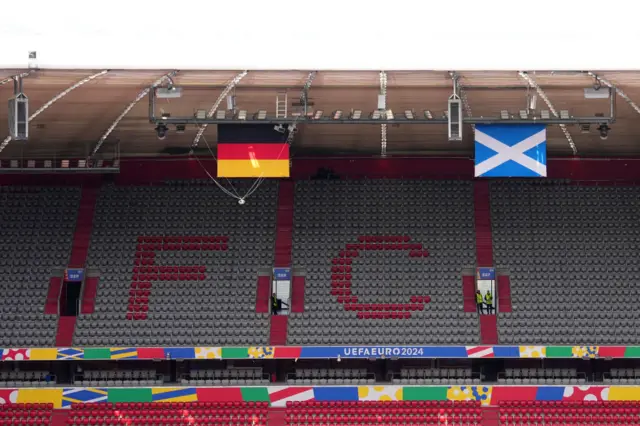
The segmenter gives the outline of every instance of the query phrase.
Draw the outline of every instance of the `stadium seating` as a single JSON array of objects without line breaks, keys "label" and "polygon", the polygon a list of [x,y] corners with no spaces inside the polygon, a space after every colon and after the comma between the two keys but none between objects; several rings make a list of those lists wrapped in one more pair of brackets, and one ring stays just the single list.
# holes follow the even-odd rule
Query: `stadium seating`
[{"label": "stadium seating", "polygon": [[47,426],[50,424],[53,410],[53,404],[47,403],[14,403],[10,404],[0,404],[0,426]]},{"label": "stadium seating", "polygon": [[587,383],[585,374],[581,372],[577,372],[575,368],[506,368],[503,374],[499,372],[498,379],[498,384],[517,385],[529,385],[533,384],[542,385],[559,385],[564,384],[583,385]]},{"label": "stadium seating", "polygon": [[462,311],[462,269],[475,265],[472,185],[470,181],[380,180],[305,180],[296,182],[294,209],[293,266],[306,269],[305,309],[303,313],[291,313],[289,320],[288,344],[471,344],[478,341],[477,315]]},{"label": "stadium seating", "polygon": [[402,368],[399,374],[394,374],[391,381],[395,384],[412,385],[437,385],[442,384],[457,385],[480,384],[480,377],[474,377],[470,368]]},{"label": "stadium seating", "polygon": [[267,413],[268,403],[264,402],[189,402],[147,403],[124,403],[110,404],[75,404],[71,407],[71,411],[67,424],[71,426],[125,425],[132,426],[181,425],[190,425],[249,426],[253,423],[264,425]]},{"label": "stadium seating", "polygon": [[505,401],[500,404],[500,425],[505,426],[515,426],[541,424],[552,426],[579,425],[604,425],[624,424],[628,425],[639,424],[640,420],[640,407],[637,401],[608,401],[586,400],[584,401]]},{"label": "stadium seating", "polygon": [[139,369],[133,370],[128,370],[120,368],[113,370],[87,370],[83,371],[82,375],[74,381],[76,385],[91,387],[98,387],[132,386],[162,385],[164,382],[162,375],[157,374],[155,370],[143,370]]},{"label": "stadium seating", "polygon": [[56,386],[56,377],[47,371],[0,371],[0,387],[29,387],[52,386]]},{"label": "stadium seating", "polygon": [[367,369],[363,368],[356,369],[340,368],[323,369],[319,368],[299,368],[287,377],[287,383],[293,385],[352,385],[356,384],[367,385],[371,385],[375,383],[375,374],[367,372]]},{"label": "stadium seating", "polygon": [[[44,310],[50,278],[57,267],[60,276],[70,256],[73,234],[79,205],[80,189],[69,187],[28,187],[2,186],[0,193],[0,347],[34,347],[54,345],[57,326],[57,315],[45,315]],[[15,354],[18,358],[23,355]]]},{"label": "stadium seating", "polygon": [[196,369],[192,368],[190,372],[181,381],[181,385],[210,386],[220,386],[233,385],[240,386],[265,385],[269,384],[269,375],[263,372],[262,368],[239,368],[217,369]]},{"label": "stadium seating", "polygon": [[510,273],[513,313],[504,313],[499,316],[500,344],[627,344],[637,342],[640,323],[640,314],[635,307],[640,295],[640,258],[638,254],[640,239],[638,204],[640,200],[640,187],[606,186],[583,186],[557,181],[537,182],[505,180],[491,183],[491,202],[495,265]]},{"label": "stadium seating", "polygon": [[480,401],[465,401],[447,402],[425,401],[340,401],[331,402],[317,401],[315,402],[287,402],[286,417],[286,424],[293,426],[338,424],[346,425],[380,424],[389,425],[430,424],[467,425],[479,424],[481,417]]},{"label": "stadium seating", "polygon": [[[272,267],[275,222],[277,181],[266,181],[241,205],[234,199],[226,195],[210,181],[170,182],[160,186],[103,186],[97,202],[88,265],[99,270],[100,278],[94,314],[79,316],[74,341],[77,345],[132,346],[206,344],[214,342],[219,345],[268,344],[268,314],[255,314],[257,269]],[[251,182],[232,182],[240,195],[249,191]]]}]

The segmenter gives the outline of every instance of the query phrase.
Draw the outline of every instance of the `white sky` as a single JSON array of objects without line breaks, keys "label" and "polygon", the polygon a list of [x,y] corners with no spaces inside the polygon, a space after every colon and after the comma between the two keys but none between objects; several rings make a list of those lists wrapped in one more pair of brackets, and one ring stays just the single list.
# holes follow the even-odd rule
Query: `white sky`
[{"label": "white sky", "polygon": [[0,68],[25,68],[29,50],[38,51],[38,67],[72,68],[249,69],[434,69],[453,70],[476,69],[572,69],[640,69],[638,47],[640,40],[640,3],[636,0],[579,1],[571,0],[488,0],[482,1],[460,0],[327,0],[323,1],[263,0],[112,0],[102,1],[56,0],[4,3],[0,35]]}]

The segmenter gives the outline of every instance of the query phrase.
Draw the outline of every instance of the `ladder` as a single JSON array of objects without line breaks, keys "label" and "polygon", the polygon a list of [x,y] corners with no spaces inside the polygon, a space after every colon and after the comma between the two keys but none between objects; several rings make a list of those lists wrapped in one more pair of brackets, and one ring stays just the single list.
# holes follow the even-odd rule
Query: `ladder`
[{"label": "ladder", "polygon": [[287,116],[287,103],[288,105],[287,92],[285,91],[281,92],[278,92],[276,98],[276,118],[286,118]]}]

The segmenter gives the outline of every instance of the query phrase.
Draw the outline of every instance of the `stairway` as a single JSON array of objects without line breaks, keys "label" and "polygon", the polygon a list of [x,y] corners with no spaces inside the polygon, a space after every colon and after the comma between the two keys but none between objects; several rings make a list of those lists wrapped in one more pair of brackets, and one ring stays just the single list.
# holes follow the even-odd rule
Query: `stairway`
[{"label": "stairway", "polygon": [[60,294],[62,286],[62,277],[51,277],[47,294],[44,313],[50,315],[58,315],[58,306]]},{"label": "stairway", "polygon": [[292,281],[291,304],[291,312],[296,313],[300,313],[304,312],[305,288],[305,276],[293,276]]},{"label": "stairway", "polygon": [[96,186],[88,185],[83,186],[79,210],[77,218],[76,227],[73,238],[72,249],[69,264],[69,268],[84,268],[90,244],[93,220],[95,211],[95,205],[100,188]]},{"label": "stairway", "polygon": [[260,275],[258,278],[256,294],[256,304],[255,313],[268,313],[270,310],[270,276]]},{"label": "stairway", "polygon": [[482,426],[500,426],[500,421],[499,408],[497,407],[484,407],[482,410]]},{"label": "stairway", "polygon": [[76,320],[76,316],[60,316],[58,320],[58,327],[56,335],[56,347],[68,347],[72,346],[73,336],[75,328]]},{"label": "stairway", "polygon": [[490,202],[489,181],[478,180],[474,182],[474,203],[475,221],[476,243],[476,261],[478,267],[493,267],[493,257],[492,234],[490,211]]},{"label": "stairway", "polygon": [[69,415],[71,410],[63,409],[59,409],[57,410],[53,410],[50,426],[66,426]]},{"label": "stairway", "polygon": [[464,312],[476,312],[475,280],[475,276],[462,276],[463,296],[463,306]]},{"label": "stairway", "polygon": [[286,345],[288,325],[288,317],[285,315],[272,315],[270,325],[270,345],[275,346],[282,346]]},{"label": "stairway", "polygon": [[510,279],[508,275],[497,276],[498,305],[499,312],[512,312],[511,290],[510,287]]},{"label": "stairway", "polygon": [[268,409],[267,418],[267,426],[285,426],[286,422],[285,421],[286,416],[285,412],[285,408],[276,408],[272,407]]},{"label": "stairway", "polygon": [[497,315],[479,315],[480,325],[480,331],[481,343],[488,345],[493,345],[498,344]]},{"label": "stairway", "polygon": [[279,184],[278,203],[276,221],[276,230],[275,253],[274,262],[276,267],[283,267],[287,268],[291,266],[292,246],[293,220],[294,182],[290,180],[280,180]]},{"label": "stairway", "polygon": [[83,285],[83,291],[80,310],[80,314],[90,314],[94,313],[95,307],[95,299],[97,294],[97,290],[99,279],[99,277],[87,277]]}]

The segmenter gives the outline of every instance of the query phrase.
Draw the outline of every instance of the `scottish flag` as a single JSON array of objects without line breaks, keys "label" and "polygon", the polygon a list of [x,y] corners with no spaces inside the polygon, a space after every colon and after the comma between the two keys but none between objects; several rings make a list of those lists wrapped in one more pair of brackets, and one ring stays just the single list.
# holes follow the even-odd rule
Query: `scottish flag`
[{"label": "scottish flag", "polygon": [[546,156],[546,126],[534,124],[517,125],[513,124],[477,124],[475,131],[475,177],[547,177]]}]

